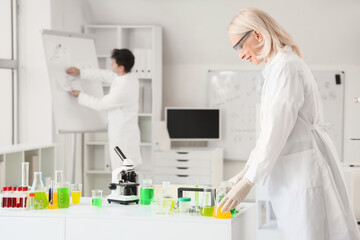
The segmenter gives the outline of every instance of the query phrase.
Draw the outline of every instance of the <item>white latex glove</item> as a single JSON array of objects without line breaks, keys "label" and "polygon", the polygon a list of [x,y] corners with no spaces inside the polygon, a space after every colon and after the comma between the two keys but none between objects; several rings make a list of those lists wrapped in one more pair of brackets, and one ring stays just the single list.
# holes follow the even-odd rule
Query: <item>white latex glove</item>
[{"label": "white latex glove", "polygon": [[242,178],[230,191],[221,201],[217,207],[217,208],[221,208],[221,206],[223,206],[221,210],[221,212],[227,212],[236,207],[243,201],[250,191],[252,187],[254,184],[251,182],[246,178]]},{"label": "white latex glove", "polygon": [[239,182],[244,176],[249,168],[249,165],[245,165],[245,166],[242,171],[227,181],[230,182],[234,185],[233,186]]}]

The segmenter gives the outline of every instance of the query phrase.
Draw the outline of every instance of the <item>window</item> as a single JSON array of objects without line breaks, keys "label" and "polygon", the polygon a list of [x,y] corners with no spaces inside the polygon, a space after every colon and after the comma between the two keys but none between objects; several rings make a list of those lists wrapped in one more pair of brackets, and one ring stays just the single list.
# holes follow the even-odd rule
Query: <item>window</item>
[{"label": "window", "polygon": [[11,145],[16,142],[16,134],[15,127],[17,106],[15,106],[15,98],[17,90],[16,88],[17,54],[16,32],[17,32],[16,0],[0,0],[0,30],[1,34],[0,41],[0,117],[0,146]]}]

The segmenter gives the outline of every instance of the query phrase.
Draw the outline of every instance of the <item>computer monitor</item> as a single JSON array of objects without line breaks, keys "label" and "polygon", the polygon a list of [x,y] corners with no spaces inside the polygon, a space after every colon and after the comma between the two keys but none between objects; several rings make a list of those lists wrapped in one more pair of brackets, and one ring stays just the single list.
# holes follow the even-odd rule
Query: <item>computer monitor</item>
[{"label": "computer monitor", "polygon": [[216,108],[192,108],[170,107],[165,108],[165,116],[167,127],[171,140],[178,141],[203,141],[220,140],[221,136],[221,118],[220,109]]}]

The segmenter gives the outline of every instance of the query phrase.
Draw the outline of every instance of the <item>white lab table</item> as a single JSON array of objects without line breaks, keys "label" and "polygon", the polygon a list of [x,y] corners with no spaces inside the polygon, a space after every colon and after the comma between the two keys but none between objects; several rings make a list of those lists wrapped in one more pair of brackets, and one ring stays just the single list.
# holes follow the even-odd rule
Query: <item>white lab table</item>
[{"label": "white lab table", "polygon": [[1,239],[20,239],[53,240],[108,239],[130,239],[134,240],[139,239],[173,240],[196,239],[239,240],[243,239],[250,240],[256,239],[257,222],[256,221],[257,212],[256,203],[242,203],[238,208],[240,213],[231,219],[217,219],[210,217],[196,216],[176,214],[165,215],[155,214],[151,206],[135,205],[127,205],[109,204],[103,200],[103,207],[99,208],[91,206],[91,198],[82,198],[80,204],[71,207],[67,209],[60,209],[52,210],[48,209],[42,210],[4,209],[0,208],[0,229]]}]

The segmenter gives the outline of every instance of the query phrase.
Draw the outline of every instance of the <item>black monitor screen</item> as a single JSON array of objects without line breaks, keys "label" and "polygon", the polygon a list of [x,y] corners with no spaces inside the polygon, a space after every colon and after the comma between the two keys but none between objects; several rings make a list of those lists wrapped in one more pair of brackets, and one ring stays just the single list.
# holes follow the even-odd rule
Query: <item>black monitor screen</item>
[{"label": "black monitor screen", "polygon": [[220,113],[219,109],[167,109],[167,113],[166,118],[168,131],[171,139],[210,139],[220,139]]}]

